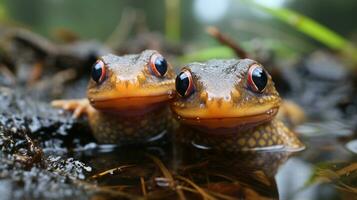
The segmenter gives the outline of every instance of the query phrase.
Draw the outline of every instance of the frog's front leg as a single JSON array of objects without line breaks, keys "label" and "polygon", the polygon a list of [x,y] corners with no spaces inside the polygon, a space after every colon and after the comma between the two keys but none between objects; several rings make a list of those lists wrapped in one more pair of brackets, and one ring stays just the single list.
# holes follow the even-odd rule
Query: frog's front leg
[{"label": "frog's front leg", "polygon": [[76,118],[80,117],[81,115],[85,115],[89,116],[91,114],[95,112],[95,110],[90,104],[88,99],[71,99],[67,100],[55,100],[51,102],[51,104],[53,107],[60,108],[73,112],[73,117]]}]

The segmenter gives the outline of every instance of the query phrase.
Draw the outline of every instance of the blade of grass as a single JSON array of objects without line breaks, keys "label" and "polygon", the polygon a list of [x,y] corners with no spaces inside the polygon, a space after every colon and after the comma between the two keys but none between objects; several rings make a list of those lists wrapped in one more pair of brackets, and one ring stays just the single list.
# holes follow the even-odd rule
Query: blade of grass
[{"label": "blade of grass", "polygon": [[166,13],[165,22],[165,34],[167,39],[173,42],[179,42],[180,40],[180,0],[166,0],[165,3],[165,9]]},{"label": "blade of grass", "polygon": [[251,4],[257,7],[274,17],[292,26],[299,31],[316,40],[322,43],[332,49],[341,51],[344,54],[352,58],[357,63],[357,50],[350,42],[340,35],[312,19],[287,8],[281,8],[264,6],[264,5],[250,1],[243,0],[243,1]]},{"label": "blade of grass", "polygon": [[0,21],[6,20],[7,18],[7,14],[6,9],[4,4],[6,4],[2,1],[0,1]]}]

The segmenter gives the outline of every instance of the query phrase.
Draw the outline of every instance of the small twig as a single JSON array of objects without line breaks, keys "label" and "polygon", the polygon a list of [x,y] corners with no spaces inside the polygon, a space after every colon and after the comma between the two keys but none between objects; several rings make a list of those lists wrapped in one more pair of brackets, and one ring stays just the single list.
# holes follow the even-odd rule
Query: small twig
[{"label": "small twig", "polygon": [[[215,196],[221,199],[230,200],[235,200],[236,198],[230,196],[215,192],[211,191],[204,190],[206,191],[214,196]],[[183,188],[181,189],[183,190],[197,194],[198,194],[200,193],[196,190],[185,186],[177,186],[179,187]]]},{"label": "small twig", "polygon": [[170,172],[162,162],[162,161],[157,158],[157,157],[147,154],[148,157],[153,160],[153,162],[157,165],[164,176],[168,181],[170,185],[170,186],[174,186],[174,179],[171,173]]},{"label": "small twig", "polygon": [[208,200],[215,200],[216,198],[207,193],[204,189],[199,186],[192,181],[182,176],[177,176],[176,178],[185,182],[192,186],[193,188],[197,190],[197,192],[198,192],[202,195],[203,199]]},{"label": "small twig", "polygon": [[104,176],[109,174],[113,174],[114,172],[119,171],[121,172],[124,169],[135,166],[133,165],[123,165],[125,166],[120,166],[115,168],[109,169],[105,171],[98,174],[96,174],[90,177],[90,179],[96,179]]},{"label": "small twig", "polygon": [[130,186],[124,185],[101,185],[100,187],[102,188],[116,190],[120,190],[121,191],[129,187]]},{"label": "small twig", "polygon": [[130,32],[133,26],[135,21],[137,18],[137,14],[135,10],[131,8],[127,8],[123,10],[121,17],[117,25],[106,41],[105,44],[109,47],[114,49],[119,46],[126,39]]},{"label": "small twig", "polygon": [[200,163],[196,163],[192,165],[184,166],[183,166],[181,170],[183,171],[187,171],[195,169],[199,168],[198,169],[205,167],[209,164],[209,161],[207,160],[205,161],[204,161]]},{"label": "small twig", "polygon": [[147,196],[147,193],[146,188],[145,181],[143,177],[140,177],[141,187],[144,198],[148,197]]},{"label": "small twig", "polygon": [[147,154],[148,157],[153,160],[153,161],[159,168],[164,176],[168,181],[170,186],[175,189],[176,192],[179,196],[181,200],[185,200],[186,199],[184,194],[180,187],[176,187],[175,184],[175,182],[173,176],[167,168],[162,162],[162,161],[157,158],[157,157]]},{"label": "small twig", "polygon": [[237,56],[243,59],[244,58],[248,58],[250,57],[246,51],[242,48],[235,42],[229,37],[220,32],[220,30],[216,27],[211,26],[206,29],[207,33],[213,37],[222,44],[227,46],[231,48],[235,53]]},{"label": "small twig", "polygon": [[74,183],[78,185],[83,187],[88,190],[92,190],[93,191],[106,193],[121,197],[123,197],[127,199],[134,199],[138,200],[143,199],[145,199],[141,197],[133,194],[132,194],[117,190],[107,188],[99,186],[92,184],[89,183],[81,180],[75,179],[74,178],[73,183]]}]

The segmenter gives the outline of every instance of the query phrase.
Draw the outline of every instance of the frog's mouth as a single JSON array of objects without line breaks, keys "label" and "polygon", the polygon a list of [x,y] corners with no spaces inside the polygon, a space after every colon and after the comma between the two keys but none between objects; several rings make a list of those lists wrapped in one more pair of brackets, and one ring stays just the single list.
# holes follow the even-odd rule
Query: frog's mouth
[{"label": "frog's mouth", "polygon": [[102,111],[113,112],[119,113],[125,115],[134,115],[143,114],[151,111],[157,108],[168,104],[168,101],[172,98],[167,94],[162,94],[164,95],[147,96],[125,97],[112,98],[104,99],[89,99],[92,106],[97,109]]},{"label": "frog's mouth", "polygon": [[216,133],[235,131],[245,130],[271,120],[275,117],[280,107],[272,107],[262,112],[258,113],[235,116],[234,115],[226,116],[221,116],[217,117],[205,116],[189,117],[178,114],[178,112],[174,112],[177,118],[183,123],[194,127],[195,128],[205,131],[205,132]]},{"label": "frog's mouth", "polygon": [[167,104],[168,101],[173,98],[174,90],[173,82],[172,80],[166,81],[154,86],[148,87],[141,87],[137,84],[117,84],[115,88],[111,88],[106,90],[89,90],[87,94],[89,100],[92,106],[98,110],[103,111],[117,112],[119,114],[136,113],[148,112],[164,104]]}]

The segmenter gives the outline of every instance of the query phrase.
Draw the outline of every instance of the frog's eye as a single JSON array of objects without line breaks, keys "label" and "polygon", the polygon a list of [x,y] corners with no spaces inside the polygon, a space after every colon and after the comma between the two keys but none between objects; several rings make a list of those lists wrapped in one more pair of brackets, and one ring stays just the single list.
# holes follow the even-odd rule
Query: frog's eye
[{"label": "frog's eye", "polygon": [[259,93],[263,92],[267,85],[268,80],[268,76],[266,72],[260,65],[255,64],[251,66],[248,71],[248,79],[247,79],[250,90],[251,89],[255,92],[259,92]]},{"label": "frog's eye", "polygon": [[194,91],[194,86],[191,73],[189,70],[185,69],[182,71],[181,71],[179,75],[177,75],[175,82],[176,90],[178,94],[182,97],[187,97],[191,95]]},{"label": "frog's eye", "polygon": [[105,65],[103,61],[102,60],[98,60],[92,67],[91,75],[93,80],[98,83],[100,83],[104,80],[106,72],[105,67]]},{"label": "frog's eye", "polygon": [[163,77],[166,74],[167,70],[168,64],[166,60],[162,55],[158,54],[155,54],[151,57],[149,65],[150,69],[154,74],[155,75],[159,77]]}]

